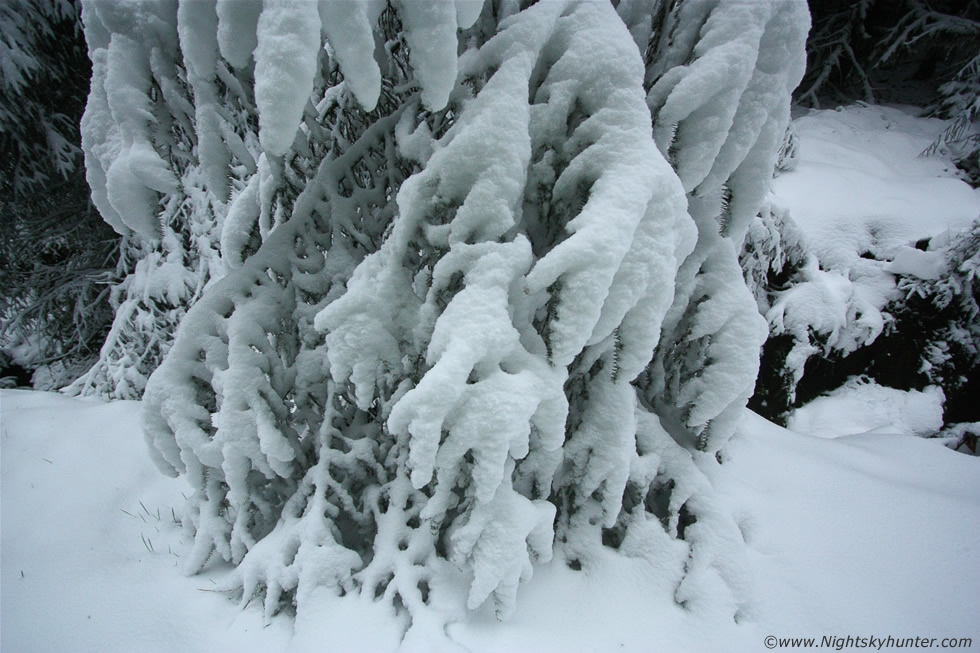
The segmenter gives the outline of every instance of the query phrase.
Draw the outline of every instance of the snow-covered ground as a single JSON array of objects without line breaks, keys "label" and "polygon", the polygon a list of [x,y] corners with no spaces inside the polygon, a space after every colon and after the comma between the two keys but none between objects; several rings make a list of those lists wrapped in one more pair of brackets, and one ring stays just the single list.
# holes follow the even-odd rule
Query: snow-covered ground
[{"label": "snow-covered ground", "polygon": [[812,401],[793,412],[788,421],[788,427],[794,432],[830,438],[868,433],[903,433],[928,437],[940,431],[943,426],[943,392],[939,387],[931,386],[922,391],[905,391],[884,387],[872,382],[861,379],[852,379],[843,386]]},{"label": "snow-covered ground", "polygon": [[777,176],[773,185],[777,203],[785,205],[824,264],[843,271],[850,267],[861,253],[872,253],[881,258],[891,258],[920,239],[961,231],[980,215],[980,191],[957,178],[957,170],[947,156],[920,156],[948,124],[940,119],[914,117],[915,107],[901,108],[873,105],[855,105],[834,110],[812,111],[793,120],[800,143],[796,169]]},{"label": "snow-covered ground", "polygon": [[[678,607],[656,559],[626,559],[611,553],[579,573],[557,561],[537,567],[532,581],[520,589],[515,617],[500,624],[485,609],[447,627],[446,636],[408,643],[412,650],[527,651],[767,651],[766,637],[821,637],[936,637],[972,638],[973,649],[980,649],[980,622],[976,618],[980,584],[980,459],[949,451],[940,441],[920,438],[942,422],[940,393],[905,393],[856,382],[797,411],[786,431],[748,412],[713,479],[727,510],[737,518],[748,543],[754,608],[739,624],[714,612],[710,601],[695,610]],[[183,480],[163,477],[150,462],[140,430],[138,402],[104,403],[24,390],[0,392],[0,648],[4,651],[389,651],[398,648],[400,625],[381,604],[322,596],[296,619],[280,615],[265,624],[260,607],[240,605],[216,590],[226,570],[217,567],[195,577],[181,576],[178,568],[184,545],[175,521],[188,488]],[[774,185],[777,205],[787,208],[822,263],[837,262],[848,283],[869,288],[887,282],[887,265],[915,240],[963,228],[980,213],[980,194],[955,178],[948,160],[917,157],[944,125],[886,107],[857,107],[814,113],[796,120],[801,150],[796,170],[780,175]],[[870,251],[879,261],[860,257]]]},{"label": "snow-covered ground", "polygon": [[[762,651],[765,637],[882,636],[971,637],[980,648],[976,606],[980,571],[980,459],[953,452],[937,441],[899,434],[869,434],[828,440],[787,431],[748,413],[713,481],[747,536],[754,579],[754,612],[739,625],[710,611],[687,611],[674,604],[655,560],[625,559],[611,554],[586,572],[574,572],[558,562],[540,566],[519,595],[516,616],[502,624],[482,611],[448,629],[449,638],[468,651]],[[259,606],[245,607],[213,590],[222,570],[185,578],[177,569],[181,546],[172,510],[182,504],[183,480],[162,477],[148,459],[138,425],[138,402],[103,403],[28,391],[0,392],[2,416],[2,651],[273,651],[284,650],[389,651],[397,648],[397,624],[382,606],[323,598],[323,611],[299,621],[280,615],[265,625]]]}]

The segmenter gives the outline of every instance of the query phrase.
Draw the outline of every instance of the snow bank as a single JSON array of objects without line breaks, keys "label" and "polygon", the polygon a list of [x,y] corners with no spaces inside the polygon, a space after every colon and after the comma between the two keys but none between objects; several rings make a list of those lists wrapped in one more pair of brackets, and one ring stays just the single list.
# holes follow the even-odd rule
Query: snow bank
[{"label": "snow bank", "polygon": [[881,386],[875,383],[859,379],[853,379],[842,387],[799,408],[790,415],[788,425],[791,430],[821,437],[835,437],[865,433],[894,433],[929,436],[938,432],[943,426],[943,409],[944,395],[940,388],[931,386],[922,391],[905,391]]},{"label": "snow bank", "polygon": [[858,105],[834,110],[813,111],[793,121],[800,142],[796,168],[779,175],[772,184],[777,201],[788,208],[823,265],[843,270],[854,267],[860,254],[871,254],[890,259],[897,248],[938,234],[963,230],[980,214],[980,192],[955,177],[955,167],[946,156],[920,156],[946,126],[947,121],[916,117],[895,107]]}]

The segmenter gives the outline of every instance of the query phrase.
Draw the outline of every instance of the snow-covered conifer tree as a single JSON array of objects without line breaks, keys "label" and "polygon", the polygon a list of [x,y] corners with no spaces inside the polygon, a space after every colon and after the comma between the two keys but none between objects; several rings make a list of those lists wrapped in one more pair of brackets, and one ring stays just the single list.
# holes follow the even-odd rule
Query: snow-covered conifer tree
[{"label": "snow-covered conifer tree", "polygon": [[[705,602],[742,614],[747,598],[738,525],[713,498],[707,475],[750,393],[765,332],[735,258],[744,232],[763,201],[788,118],[789,92],[801,76],[807,16],[803,2],[608,2],[604,0],[393,2],[346,3],[267,0],[261,3],[180,2],[175,31],[188,72],[201,63],[191,49],[215,31],[220,57],[207,70],[225,71],[254,102],[255,170],[242,169],[221,224],[219,245],[226,276],[210,285],[182,319],[175,344],[145,388],[144,425],[156,461],[169,473],[186,475],[196,490],[185,521],[194,543],[185,566],[195,572],[215,557],[235,563],[244,600],[261,593],[268,615],[321,587],[373,597],[407,610],[417,627],[490,602],[502,618],[514,609],[518,584],[532,575],[534,563],[557,556],[574,568],[588,567],[606,545],[629,555],[657,557],[676,585],[675,599],[693,609]],[[97,175],[123,161],[140,197],[186,198],[188,185],[142,145],[94,162]],[[180,25],[185,3],[208,16],[194,21],[197,39],[183,39]],[[201,149],[202,111],[187,103],[199,132],[194,170],[209,168]],[[121,224],[150,231],[158,222],[120,215]],[[162,149],[146,132],[129,140]],[[227,95],[217,94],[215,113],[226,115]],[[271,212],[269,197],[295,190]],[[204,190],[220,197],[204,174]],[[103,184],[111,206],[113,183]]]}]

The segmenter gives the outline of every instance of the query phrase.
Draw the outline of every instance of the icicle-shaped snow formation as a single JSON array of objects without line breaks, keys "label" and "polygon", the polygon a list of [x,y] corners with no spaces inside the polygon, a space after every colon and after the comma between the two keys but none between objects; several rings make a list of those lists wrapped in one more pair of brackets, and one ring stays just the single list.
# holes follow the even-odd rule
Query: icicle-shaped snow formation
[{"label": "icicle-shaped snow formation", "polygon": [[292,143],[313,87],[320,41],[320,19],[316,3],[306,0],[263,0],[263,8],[257,24],[257,46],[254,52],[255,64],[255,98],[258,111],[260,140],[266,152],[277,157],[286,153]]},{"label": "icicle-shaped snow formation", "polygon": [[[93,69],[92,88],[82,128],[88,178],[96,205],[108,223],[124,234],[132,230],[148,240],[161,238],[160,195],[178,191],[177,171],[160,151],[168,149],[168,122],[191,116],[197,157],[208,190],[222,201],[227,199],[229,149],[244,155],[242,144],[220,118],[218,86],[244,93],[219,57],[235,68],[246,68],[254,57],[254,102],[258,116],[260,141],[269,156],[281,157],[291,147],[313,89],[322,42],[320,26],[331,40],[348,84],[365,109],[374,109],[381,91],[381,75],[374,57],[375,41],[371,32],[384,6],[384,2],[315,2],[304,0],[184,0],[176,4],[159,0],[137,0],[123,4],[109,0],[84,0],[84,17]],[[426,106],[433,111],[444,107],[456,78],[456,27],[469,27],[477,18],[482,2],[461,0],[455,3],[406,3],[400,9]],[[191,97],[181,97],[180,86],[187,83]]]},{"label": "icicle-shaped snow formation", "polygon": [[[174,193],[178,186],[176,175],[157,150],[165,146],[160,133],[166,119],[154,108],[162,91],[165,104],[175,100],[178,90],[173,62],[183,59],[193,100],[171,111],[194,113],[198,155],[209,190],[222,200],[227,196],[227,148],[221,142],[228,130],[222,126],[216,110],[216,75],[227,84],[229,75],[217,67],[219,53],[232,67],[243,68],[254,58],[254,95],[262,146],[270,156],[282,156],[290,149],[312,92],[321,44],[321,29],[330,39],[347,82],[365,110],[374,109],[381,90],[381,75],[374,57],[375,42],[371,32],[384,6],[384,2],[338,2],[303,0],[183,0],[176,5],[160,0],[140,0],[120,4],[112,0],[84,0],[84,16],[93,68],[92,89],[82,127],[86,164],[96,206],[111,225],[124,234],[131,229],[147,239],[160,238],[158,193]],[[456,29],[474,23],[483,2],[460,0],[456,3],[403,3],[398,6],[427,109],[438,110],[444,108],[456,78]]]},{"label": "icicle-shaped snow formation", "polygon": [[690,213],[699,226],[698,246],[681,270],[676,297],[665,324],[648,400],[669,412],[697,436],[699,448],[716,452],[732,433],[738,415],[752,391],[758,368],[758,350],[768,333],[739,274],[737,258],[746,230],[764,201],[789,117],[790,93],[802,76],[805,64],[804,45],[809,19],[805,3],[792,0],[743,1],[700,0],[676,4],[654,27],[649,52],[657,53],[648,69],[648,101],[654,116],[654,135],[660,149],[667,155],[688,193]]},{"label": "icicle-shaped snow formation", "polygon": [[[380,94],[382,77],[375,56],[374,28],[385,6],[384,1],[338,2],[330,0],[263,0],[262,9],[255,24],[255,93],[262,145],[268,154],[280,156],[290,148],[312,90],[322,30],[351,91],[365,110],[374,110]],[[461,0],[457,2],[397,2],[396,7],[410,51],[410,61],[422,90],[422,100],[428,110],[437,111],[445,107],[456,79],[457,28],[470,26],[477,18],[482,2]],[[246,2],[234,9],[225,1],[219,19],[219,33],[242,35],[237,31],[251,27],[255,9]],[[244,51],[229,44],[224,47],[238,63],[245,61]]]},{"label": "icicle-shaped snow formation", "polygon": [[230,154],[222,139],[222,121],[219,110],[217,92],[218,49],[217,32],[217,16],[213,4],[202,2],[183,2],[178,5],[177,22],[180,48],[184,56],[186,75],[193,96],[195,131],[197,138],[197,152],[206,187],[219,200],[227,200]]}]

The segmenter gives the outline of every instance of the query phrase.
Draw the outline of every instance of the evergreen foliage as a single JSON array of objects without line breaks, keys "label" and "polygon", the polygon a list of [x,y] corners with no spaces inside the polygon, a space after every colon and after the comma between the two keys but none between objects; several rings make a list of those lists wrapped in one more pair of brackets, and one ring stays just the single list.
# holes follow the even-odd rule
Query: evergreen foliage
[{"label": "evergreen foliage", "polygon": [[33,385],[47,390],[65,385],[91,365],[107,333],[112,314],[109,289],[116,280],[118,240],[90,204],[82,167],[78,123],[83,111],[90,70],[76,5],[69,1],[11,0],[0,7],[0,197],[0,348],[3,356],[33,374]]}]

